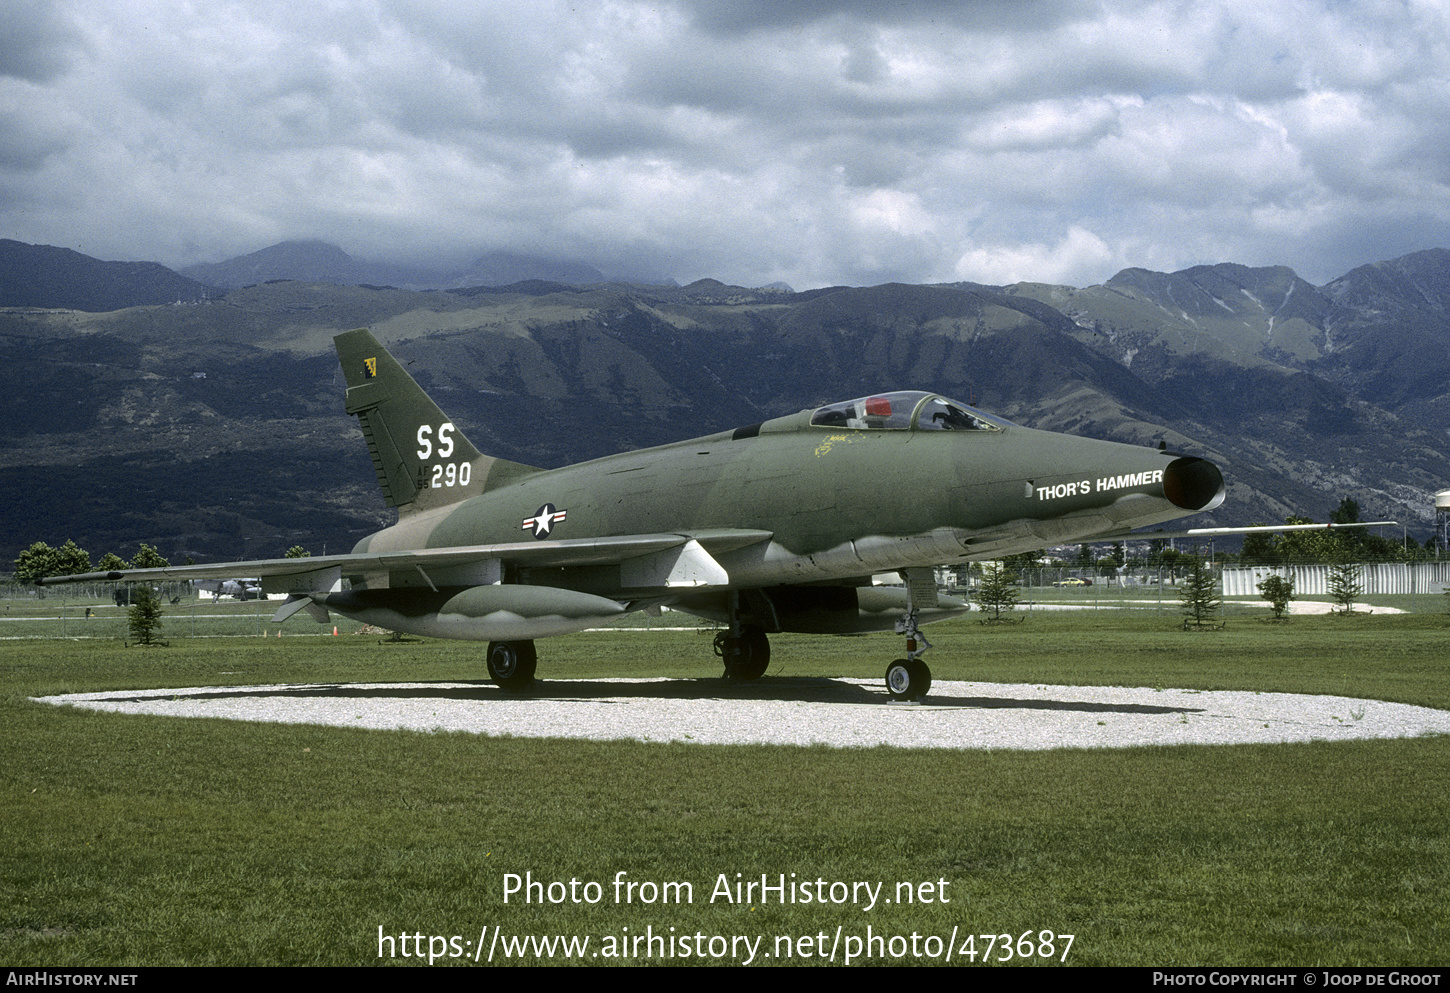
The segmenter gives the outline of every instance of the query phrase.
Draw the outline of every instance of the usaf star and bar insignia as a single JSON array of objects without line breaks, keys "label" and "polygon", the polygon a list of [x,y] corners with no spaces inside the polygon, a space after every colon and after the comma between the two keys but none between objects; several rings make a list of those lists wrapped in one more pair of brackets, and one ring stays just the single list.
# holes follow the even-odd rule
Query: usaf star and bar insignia
[{"label": "usaf star and bar insignia", "polygon": [[521,530],[532,530],[535,539],[542,539],[547,537],[551,534],[554,524],[565,521],[567,510],[556,510],[553,504],[546,503],[537,510],[535,515],[523,520]]}]

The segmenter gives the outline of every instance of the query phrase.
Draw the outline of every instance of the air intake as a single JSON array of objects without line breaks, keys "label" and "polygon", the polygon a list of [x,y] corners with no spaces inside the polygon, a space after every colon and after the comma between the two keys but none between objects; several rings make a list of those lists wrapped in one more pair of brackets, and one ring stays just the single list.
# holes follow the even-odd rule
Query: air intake
[{"label": "air intake", "polygon": [[1171,462],[1164,472],[1163,483],[1165,497],[1176,506],[1189,511],[1206,511],[1217,507],[1224,501],[1225,487],[1221,473],[1213,463],[1197,457],[1180,457]]}]

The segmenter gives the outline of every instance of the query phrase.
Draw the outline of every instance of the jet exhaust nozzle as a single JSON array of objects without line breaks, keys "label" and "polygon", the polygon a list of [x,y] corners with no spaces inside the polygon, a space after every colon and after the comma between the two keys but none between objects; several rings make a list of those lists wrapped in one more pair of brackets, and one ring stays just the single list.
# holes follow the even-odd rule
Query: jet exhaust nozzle
[{"label": "jet exhaust nozzle", "polygon": [[1163,483],[1164,493],[1167,499],[1179,508],[1196,512],[1214,509],[1222,503],[1226,494],[1223,478],[1217,466],[1205,459],[1194,457],[1181,457],[1176,459],[1164,470]]}]

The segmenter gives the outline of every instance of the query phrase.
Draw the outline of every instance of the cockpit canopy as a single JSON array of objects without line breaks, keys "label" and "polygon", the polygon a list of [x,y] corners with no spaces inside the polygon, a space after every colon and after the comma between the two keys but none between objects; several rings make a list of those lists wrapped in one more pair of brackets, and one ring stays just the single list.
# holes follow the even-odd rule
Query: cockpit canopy
[{"label": "cockpit canopy", "polygon": [[933,394],[917,391],[899,391],[874,395],[818,408],[813,412],[810,423],[814,426],[854,429],[883,430],[951,430],[998,431],[1012,423],[966,405]]}]

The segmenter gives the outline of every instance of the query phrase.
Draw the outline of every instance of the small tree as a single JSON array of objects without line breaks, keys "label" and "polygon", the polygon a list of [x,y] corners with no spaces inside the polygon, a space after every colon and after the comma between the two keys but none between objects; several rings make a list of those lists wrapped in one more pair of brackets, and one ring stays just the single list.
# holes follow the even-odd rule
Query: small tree
[{"label": "small tree", "polygon": [[1168,582],[1176,582],[1179,572],[1188,556],[1172,548],[1166,548],[1159,552],[1157,557],[1159,570],[1167,570]]},{"label": "small tree", "polygon": [[[1037,577],[1037,582],[1041,581],[1041,561],[1045,556],[1045,550],[1040,549],[1032,551],[1006,556],[1001,560],[1003,565],[1010,571],[1016,575],[1019,586],[1025,581],[1029,585],[1034,585],[1033,575]],[[1027,571],[1034,570],[1033,574]]]},{"label": "small tree", "polygon": [[107,552],[106,554],[97,565],[97,571],[105,572],[118,571],[123,570],[129,567],[128,563],[113,552]]},{"label": "small tree", "polygon": [[1216,578],[1199,557],[1193,556],[1185,578],[1185,584],[1180,594],[1185,620],[1185,628],[1191,625],[1201,628],[1212,623],[1222,603],[1218,595]]},{"label": "small tree", "polygon": [[983,612],[992,612],[991,621],[1000,621],[1002,612],[1015,609],[1019,600],[1019,589],[1017,585],[1017,577],[1000,563],[993,562],[983,567],[980,584],[971,597]]},{"label": "small tree", "polygon": [[45,542],[37,541],[20,553],[15,562],[14,576],[17,581],[28,582],[56,573],[56,550]]},{"label": "small tree", "polygon": [[[1275,536],[1267,533],[1252,533],[1245,536],[1242,547],[1242,561],[1246,564],[1278,565],[1282,558]],[[1250,522],[1252,527],[1263,526],[1263,522]]]},{"label": "small tree", "polygon": [[1275,574],[1267,577],[1257,585],[1263,599],[1269,602],[1273,610],[1275,620],[1283,620],[1289,602],[1293,599],[1294,589],[1294,581],[1292,577],[1286,577]]},{"label": "small tree", "polygon": [[170,562],[153,547],[142,543],[138,551],[131,561],[131,567],[138,569],[155,569],[168,567]]},{"label": "small tree", "polygon": [[300,558],[311,557],[311,552],[304,547],[299,545],[294,545],[287,550],[284,555],[285,558]]},{"label": "small tree", "polygon": [[90,572],[90,555],[75,544],[72,539],[59,548],[53,548],[44,542],[38,541],[20,553],[15,562],[14,576],[18,581],[30,582],[47,576],[68,575]]},{"label": "small tree", "polygon": [[1340,613],[1347,615],[1353,612],[1354,600],[1363,593],[1360,565],[1356,562],[1341,559],[1331,567],[1327,580],[1328,591],[1334,601],[1340,608]]},{"label": "small tree", "polygon": [[[1342,546],[1339,539],[1344,532],[1322,528],[1302,531],[1283,532],[1275,537],[1274,546],[1280,562],[1332,562],[1342,555]],[[1292,516],[1285,518],[1285,523],[1291,525],[1313,524],[1318,523],[1307,517]]]},{"label": "small tree", "polygon": [[161,603],[154,590],[147,584],[141,583],[131,588],[131,605],[128,610],[129,626],[133,639],[140,644],[149,645],[156,643],[156,633],[162,626],[161,618],[162,614]]}]

